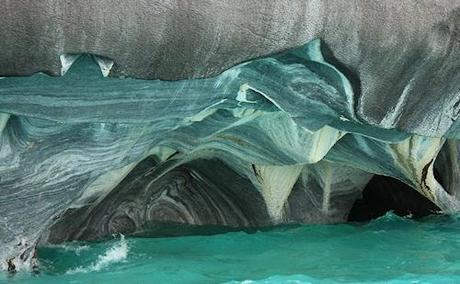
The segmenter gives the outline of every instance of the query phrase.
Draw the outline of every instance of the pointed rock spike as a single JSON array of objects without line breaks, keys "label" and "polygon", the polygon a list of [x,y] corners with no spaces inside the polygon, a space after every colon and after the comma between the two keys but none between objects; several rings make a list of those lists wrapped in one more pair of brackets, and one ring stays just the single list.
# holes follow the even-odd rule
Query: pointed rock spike
[{"label": "pointed rock spike", "polygon": [[261,193],[265,201],[269,215],[276,224],[283,220],[283,209],[293,187],[297,181],[303,167],[302,165],[284,166],[260,166],[254,165],[253,168],[256,176],[260,183],[261,189]]},{"label": "pointed rock spike", "polygon": [[65,75],[72,65],[80,56],[80,54],[63,54],[60,56],[61,66],[61,76]]}]

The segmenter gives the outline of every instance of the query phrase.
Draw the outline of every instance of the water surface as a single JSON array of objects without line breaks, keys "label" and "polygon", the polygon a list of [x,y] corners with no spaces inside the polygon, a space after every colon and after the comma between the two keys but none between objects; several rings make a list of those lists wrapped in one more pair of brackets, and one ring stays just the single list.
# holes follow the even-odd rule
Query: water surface
[{"label": "water surface", "polygon": [[414,283],[460,283],[460,216],[434,216],[416,221],[389,214],[367,224],[311,225],[280,227],[254,232],[231,232],[222,234],[161,238],[127,238],[117,237],[109,241],[93,243],[77,242],[40,248],[39,252],[41,268],[39,275],[21,272],[11,276],[1,275],[0,281],[35,283],[255,283],[326,283],[349,282]]}]

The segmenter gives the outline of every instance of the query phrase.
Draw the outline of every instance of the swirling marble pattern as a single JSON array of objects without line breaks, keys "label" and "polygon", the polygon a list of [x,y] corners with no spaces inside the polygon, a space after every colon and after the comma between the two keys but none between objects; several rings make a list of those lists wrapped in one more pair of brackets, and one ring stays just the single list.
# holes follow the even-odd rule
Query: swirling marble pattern
[{"label": "swirling marble pattern", "polygon": [[271,223],[262,197],[252,185],[250,181],[240,176],[221,162],[210,160],[197,160],[174,169],[159,178],[155,174],[156,163],[152,157],[143,161],[114,189],[98,204],[70,211],[64,215],[57,224],[50,228],[50,234],[47,241],[54,242],[78,239],[99,239],[117,233],[143,235],[155,235],[155,229],[162,224],[217,225],[238,228],[263,226]]},{"label": "swirling marble pattern", "polygon": [[438,171],[440,180],[446,190],[449,194],[453,196],[457,199],[460,199],[460,145],[458,142],[458,140],[448,139],[444,144],[435,162],[434,168]]},{"label": "swirling marble pattern", "polygon": [[111,70],[104,69],[106,74],[141,78],[174,80],[213,76],[239,63],[299,46],[316,38],[324,40],[327,55],[333,55],[335,64],[353,83],[356,116],[365,123],[385,128],[397,128],[422,135],[441,136],[458,116],[460,80],[458,69],[460,65],[459,52],[460,0],[406,0],[366,1],[358,0],[342,1],[294,0],[246,1],[240,0],[183,2],[179,0],[135,0],[128,3],[113,0],[89,1],[29,0],[2,0],[0,23],[0,75],[29,75],[39,71],[60,75],[63,68],[68,68],[60,56],[67,54],[91,53],[113,60]]},{"label": "swirling marble pattern", "polygon": [[221,226],[219,230],[228,230],[246,228],[257,228],[271,225],[275,223],[331,223],[344,222],[351,207],[372,175],[360,170],[323,161],[317,164],[300,167],[301,175],[296,184],[291,186],[292,192],[281,205],[281,216],[272,216],[263,192],[259,192],[249,179],[240,175],[222,162],[215,159],[209,160],[199,159],[180,166],[159,177],[154,170],[159,165],[152,156],[137,165],[124,180],[109,193],[101,202],[66,211],[59,219],[42,237],[42,243],[57,243],[73,240],[92,240],[105,238],[118,233],[140,236],[156,236],[187,233],[187,227],[174,231],[165,231],[165,225],[178,224],[200,226]]},{"label": "swirling marble pattern", "polygon": [[[459,211],[460,203],[449,182],[447,192],[434,176],[433,165],[439,152],[446,156],[437,162],[443,165],[456,162],[458,151],[442,150],[447,135],[455,143],[456,128],[455,117],[449,114],[458,95],[449,93],[434,104],[435,110],[427,112],[426,121],[437,120],[439,125],[419,136],[415,128],[394,129],[401,108],[388,116],[388,125],[371,125],[359,115],[359,95],[351,77],[326,60],[325,47],[318,39],[302,47],[268,57],[249,61],[231,68],[215,77],[176,81],[146,80],[105,77],[111,61],[88,55],[67,59],[64,77],[51,77],[41,73],[28,77],[7,77],[0,80],[0,228],[2,268],[7,269],[8,260],[16,263],[29,261],[38,239],[55,241],[99,238],[118,231],[136,233],[154,230],[154,222],[167,221],[197,225],[256,226],[289,222],[323,223],[344,222],[353,204],[373,174],[386,175],[403,181],[448,213]],[[224,162],[202,162],[216,158]],[[452,179],[454,173],[440,173]],[[68,217],[76,222],[69,228]]]}]

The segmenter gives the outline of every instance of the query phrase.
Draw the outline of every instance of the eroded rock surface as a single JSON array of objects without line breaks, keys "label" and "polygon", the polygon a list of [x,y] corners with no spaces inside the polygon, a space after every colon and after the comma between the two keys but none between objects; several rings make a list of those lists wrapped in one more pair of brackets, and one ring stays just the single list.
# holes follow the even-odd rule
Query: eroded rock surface
[{"label": "eroded rock surface", "polygon": [[298,1],[255,2],[243,5],[234,1],[205,1],[187,5],[180,1],[138,1],[134,4],[101,1],[91,3],[52,1],[3,1],[0,22],[0,76],[0,106],[0,262],[5,271],[13,263],[17,270],[30,265],[36,242],[103,238],[113,233],[155,235],[157,224],[168,222],[192,225],[216,225],[234,228],[264,226],[285,223],[328,223],[345,222],[353,205],[374,174],[391,177],[400,180],[446,214],[460,210],[458,187],[460,73],[459,38],[460,16],[459,1]]}]

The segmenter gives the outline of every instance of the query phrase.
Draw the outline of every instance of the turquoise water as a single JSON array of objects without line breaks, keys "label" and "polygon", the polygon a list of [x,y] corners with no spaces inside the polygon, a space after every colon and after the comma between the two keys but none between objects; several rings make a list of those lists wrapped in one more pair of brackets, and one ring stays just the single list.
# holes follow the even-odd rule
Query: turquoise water
[{"label": "turquoise water", "polygon": [[415,283],[460,283],[460,217],[435,216],[416,221],[389,214],[367,224],[313,225],[281,227],[255,232],[230,232],[225,234],[162,238],[129,238],[117,237],[109,241],[94,243],[81,242],[43,248],[39,250],[41,270],[37,275],[20,272],[12,276],[2,275],[0,280],[15,283],[207,283],[327,283],[350,282]]}]

